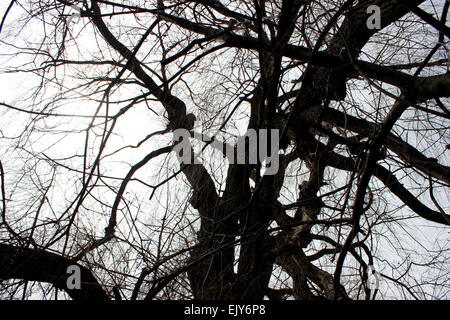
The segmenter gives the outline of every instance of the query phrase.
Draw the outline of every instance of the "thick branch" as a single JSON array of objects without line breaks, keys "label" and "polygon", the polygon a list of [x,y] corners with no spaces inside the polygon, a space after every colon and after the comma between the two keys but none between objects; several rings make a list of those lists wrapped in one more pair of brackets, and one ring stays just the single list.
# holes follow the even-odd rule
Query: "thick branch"
[{"label": "thick branch", "polygon": [[390,171],[383,167],[378,164],[375,168],[374,175],[388,187],[391,192],[395,194],[398,198],[417,214],[423,218],[431,221],[443,224],[448,225],[448,219],[450,219],[450,215],[446,214],[444,217],[440,212],[432,210],[423,204],[401,184],[398,180]]},{"label": "thick branch", "polygon": [[[423,172],[427,175],[430,174],[435,178],[448,184],[450,184],[450,167],[442,165],[433,161],[428,158],[421,152],[403,140],[390,133],[387,137],[385,143],[386,147],[399,156],[401,160]],[[322,116],[322,120],[328,122],[366,137],[373,137],[379,127],[372,123],[364,119],[360,119],[337,110],[333,109],[328,109]]]},{"label": "thick branch", "polygon": [[95,301],[99,300],[104,301],[109,300],[109,296],[103,289],[91,272],[85,267],[78,265],[81,271],[81,289],[68,289],[66,283],[67,279],[70,274],[67,274],[67,268],[71,265],[76,265],[72,260],[49,252],[36,249],[20,248],[4,244],[0,244],[0,279],[21,279],[29,281],[34,281],[51,283],[57,288],[66,291],[72,299],[76,300]]}]

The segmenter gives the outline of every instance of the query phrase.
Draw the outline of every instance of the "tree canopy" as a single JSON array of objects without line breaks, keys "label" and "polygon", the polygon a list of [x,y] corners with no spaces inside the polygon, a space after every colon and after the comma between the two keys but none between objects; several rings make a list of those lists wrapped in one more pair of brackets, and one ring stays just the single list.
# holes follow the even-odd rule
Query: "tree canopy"
[{"label": "tree canopy", "polygon": [[[0,297],[91,300],[133,299],[274,299],[326,300],[353,299],[449,299],[449,165],[450,30],[446,23],[450,2],[405,0],[128,0],[14,0],[4,4],[0,28],[2,89],[0,128],[1,209],[0,234]],[[75,264],[80,270],[81,288],[70,288],[67,269]],[[179,130],[186,134],[180,147]],[[277,160],[275,173],[268,171]],[[248,132],[258,132],[252,140]]]}]

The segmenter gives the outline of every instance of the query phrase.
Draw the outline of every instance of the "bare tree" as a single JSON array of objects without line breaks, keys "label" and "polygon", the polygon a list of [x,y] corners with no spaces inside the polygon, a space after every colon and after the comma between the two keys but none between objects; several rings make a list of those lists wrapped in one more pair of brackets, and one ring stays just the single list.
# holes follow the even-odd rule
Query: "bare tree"
[{"label": "bare tree", "polygon": [[[13,0],[6,6],[0,28],[2,72],[3,81],[19,81],[14,92],[4,90],[1,104],[1,161],[0,290],[2,298],[145,299],[380,299],[384,298],[415,299],[448,298],[448,243],[450,170],[448,166],[450,85],[447,17],[449,1],[382,0],[336,1],[292,0],[136,0],[132,1],[74,0]],[[256,142],[249,139],[244,163],[229,160],[239,152],[237,143],[247,132],[269,129],[268,140],[277,132],[279,149],[270,151],[280,158],[276,174],[269,174],[270,158],[251,160],[250,150],[270,149],[270,143],[258,135]],[[70,287],[70,266],[78,266],[81,287]],[[179,152],[180,140],[172,137],[181,130],[188,133]]]}]

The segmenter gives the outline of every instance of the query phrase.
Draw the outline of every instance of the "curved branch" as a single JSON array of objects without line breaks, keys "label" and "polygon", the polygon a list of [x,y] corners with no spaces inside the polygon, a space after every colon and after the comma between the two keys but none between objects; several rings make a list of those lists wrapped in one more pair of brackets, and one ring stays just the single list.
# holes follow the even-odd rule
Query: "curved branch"
[{"label": "curved branch", "polygon": [[118,191],[113,205],[111,211],[111,213],[108,225],[105,229],[105,234],[103,238],[94,241],[88,245],[83,249],[76,255],[75,260],[79,260],[87,253],[97,248],[112,239],[114,235],[114,230],[116,226],[117,213],[118,207],[121,201],[126,188],[135,173],[152,159],[158,156],[170,152],[174,146],[166,146],[151,152],[140,161],[131,167],[126,176],[122,182]]},{"label": "curved branch", "polygon": [[380,165],[377,165],[375,168],[374,175],[394,194],[413,211],[423,218],[434,222],[443,224],[450,225],[448,222],[450,218],[450,216],[446,214],[442,214],[439,212],[432,210],[423,204],[401,184],[395,176],[388,170]]}]

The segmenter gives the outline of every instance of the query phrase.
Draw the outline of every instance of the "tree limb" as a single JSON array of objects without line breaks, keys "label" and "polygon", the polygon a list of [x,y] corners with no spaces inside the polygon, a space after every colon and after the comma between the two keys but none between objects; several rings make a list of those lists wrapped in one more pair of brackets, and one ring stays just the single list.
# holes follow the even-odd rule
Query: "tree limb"
[{"label": "tree limb", "polygon": [[[63,257],[59,255],[38,249],[22,248],[4,244],[0,244],[0,279],[21,279],[29,281],[34,281],[51,283],[57,288],[66,291],[72,299],[84,301],[103,301],[110,300],[108,295],[97,281],[89,269],[75,263],[71,259]],[[70,274],[67,274],[67,268],[71,265],[77,265],[81,271],[81,289],[69,289],[66,284],[67,279]]]}]

